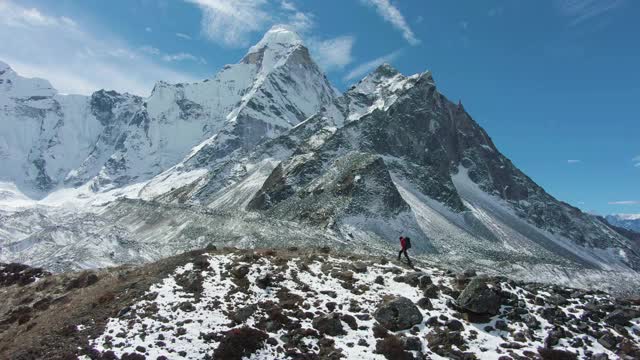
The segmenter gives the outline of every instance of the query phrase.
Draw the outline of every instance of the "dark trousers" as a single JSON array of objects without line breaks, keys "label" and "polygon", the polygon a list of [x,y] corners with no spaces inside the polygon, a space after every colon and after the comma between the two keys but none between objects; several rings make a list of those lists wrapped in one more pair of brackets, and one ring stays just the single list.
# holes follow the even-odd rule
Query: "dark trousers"
[{"label": "dark trousers", "polygon": [[405,248],[401,249],[398,255],[398,260],[402,259],[401,258],[401,256],[404,252],[405,259],[406,258],[408,263],[411,264],[411,261],[408,256],[407,250],[408,249]]}]

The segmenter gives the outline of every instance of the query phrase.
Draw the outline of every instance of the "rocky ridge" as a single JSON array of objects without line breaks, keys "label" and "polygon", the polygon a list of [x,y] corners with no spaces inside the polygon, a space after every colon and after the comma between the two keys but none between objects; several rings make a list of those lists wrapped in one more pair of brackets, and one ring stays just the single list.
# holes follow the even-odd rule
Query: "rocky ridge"
[{"label": "rocky ridge", "polygon": [[[420,359],[424,358],[491,359],[634,359],[640,354],[640,302],[636,299],[615,299],[605,293],[514,281],[501,277],[488,277],[469,270],[459,273],[447,272],[425,264],[412,268],[377,257],[336,253],[327,248],[304,251],[293,248],[286,250],[211,249],[188,253],[147,265],[106,270],[45,276],[31,284],[16,284],[0,288],[0,292],[8,301],[0,307],[0,355],[11,359],[80,357],[84,359],[239,359],[243,358],[270,359]],[[56,329],[52,329],[51,316],[56,316]],[[14,342],[19,331],[21,342]]]}]

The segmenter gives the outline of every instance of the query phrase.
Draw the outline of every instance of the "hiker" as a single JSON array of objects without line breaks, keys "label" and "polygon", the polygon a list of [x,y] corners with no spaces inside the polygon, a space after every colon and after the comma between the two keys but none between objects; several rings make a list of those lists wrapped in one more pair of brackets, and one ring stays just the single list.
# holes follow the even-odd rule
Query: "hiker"
[{"label": "hiker", "polygon": [[398,260],[402,259],[401,258],[401,256],[404,252],[405,259],[406,258],[409,265],[411,266],[411,260],[409,259],[407,251],[411,246],[410,238],[408,237],[402,237],[401,235],[400,240],[401,249],[398,255]]}]

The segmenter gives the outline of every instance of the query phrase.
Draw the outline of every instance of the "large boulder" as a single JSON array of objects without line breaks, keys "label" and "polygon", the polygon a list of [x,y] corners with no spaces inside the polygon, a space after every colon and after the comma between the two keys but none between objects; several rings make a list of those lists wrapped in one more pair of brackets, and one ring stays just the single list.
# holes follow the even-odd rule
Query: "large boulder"
[{"label": "large boulder", "polygon": [[335,313],[331,313],[329,314],[320,316],[315,318],[312,322],[312,326],[321,334],[333,336],[343,335],[347,333],[346,332],[343,327],[339,314]]},{"label": "large boulder", "polygon": [[391,297],[386,299],[379,305],[374,313],[374,318],[385,328],[392,331],[406,330],[422,322],[423,317],[416,305],[410,300],[404,297]]},{"label": "large boulder", "polygon": [[606,323],[612,326],[618,325],[625,326],[629,325],[629,321],[635,318],[640,317],[640,311],[635,309],[629,308],[622,308],[614,311],[607,315],[604,319]]},{"label": "large boulder", "polygon": [[460,295],[457,300],[459,306],[465,310],[478,314],[498,315],[501,303],[501,299],[499,293],[488,285],[486,279],[480,278],[473,278]]}]

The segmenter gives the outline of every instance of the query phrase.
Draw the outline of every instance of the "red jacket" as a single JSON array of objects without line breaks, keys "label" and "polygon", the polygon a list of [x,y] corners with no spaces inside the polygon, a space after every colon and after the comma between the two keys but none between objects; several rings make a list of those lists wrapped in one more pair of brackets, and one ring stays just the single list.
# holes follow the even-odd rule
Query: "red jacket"
[{"label": "red jacket", "polygon": [[402,249],[406,249],[406,241],[404,237],[400,237],[400,241],[401,247]]}]

